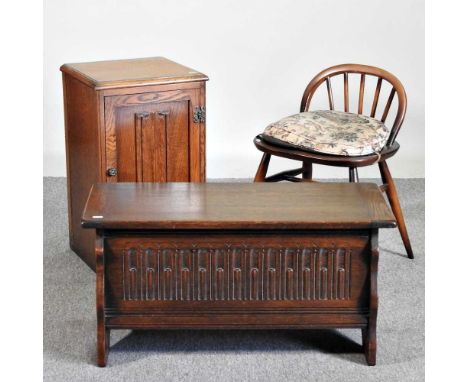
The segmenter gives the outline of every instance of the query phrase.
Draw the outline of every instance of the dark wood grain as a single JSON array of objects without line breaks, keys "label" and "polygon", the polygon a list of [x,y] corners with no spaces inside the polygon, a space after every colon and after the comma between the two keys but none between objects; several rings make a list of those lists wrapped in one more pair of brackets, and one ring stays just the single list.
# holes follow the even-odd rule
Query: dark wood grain
[{"label": "dark wood grain", "polygon": [[[374,106],[376,108],[382,80],[388,83],[392,86],[392,93],[397,96],[397,109],[395,117],[391,126],[391,133],[386,145],[390,146],[393,145],[403,122],[406,113],[407,103],[406,93],[404,87],[397,77],[391,73],[383,69],[367,65],[353,64],[343,64],[325,69],[314,77],[307,86],[304,92],[301,103],[301,112],[309,110],[312,99],[317,90],[324,82],[328,83],[328,79],[342,74],[344,75],[345,101],[345,110],[347,112],[346,99],[349,92],[347,79],[350,74],[357,74],[377,77],[378,80],[377,87],[371,112],[372,117],[375,112]],[[389,108],[393,100],[393,95],[392,95],[388,105]]]},{"label": "dark wood grain", "polygon": [[359,182],[358,169],[354,167],[350,167],[349,170],[349,180],[351,183],[358,182]]},{"label": "dark wood grain", "polygon": [[343,73],[344,79],[344,110],[345,112],[349,112],[349,90],[348,77],[348,73],[346,72]]},{"label": "dark wood grain", "polygon": [[361,74],[360,87],[359,95],[358,110],[358,114],[362,114],[363,110],[364,91],[365,87],[365,73]]},{"label": "dark wood grain", "polygon": [[86,205],[82,222],[84,227],[102,228],[163,229],[187,229],[248,228],[253,229],[322,228],[354,228],[391,227],[395,226],[395,219],[376,184],[271,184],[266,183],[248,184],[215,183],[209,184],[174,183],[117,183],[111,184],[94,184]]},{"label": "dark wood grain", "polygon": [[302,171],[302,175],[303,179],[312,180],[313,174],[313,164],[305,161],[303,162]]},{"label": "dark wood grain", "polygon": [[300,174],[303,174],[303,179],[306,173],[306,175],[307,175],[303,166],[302,167],[294,169],[288,170],[283,171],[274,175],[268,177],[263,180],[266,182],[277,182],[278,180],[282,180],[286,179],[290,177],[294,177]]},{"label": "dark wood grain", "polygon": [[204,182],[205,178],[205,121],[195,122],[193,118],[194,107],[205,106],[205,75],[163,58],[96,62],[92,63],[70,64],[62,66],[63,75],[69,212],[70,246],[91,268],[95,268],[94,242],[92,233],[81,228],[80,219],[86,199],[92,184],[98,182],[141,181],[151,182],[178,181]]},{"label": "dark wood grain", "polygon": [[[310,302],[314,300],[314,306],[333,310],[340,307],[360,312],[365,310],[368,299],[359,293],[366,285],[368,275],[366,253],[368,242],[367,231],[341,232],[324,231],[317,233],[296,231],[292,232],[251,232],[235,233],[213,231],[184,233],[172,231],[164,233],[160,231],[157,236],[132,234],[108,234],[106,241],[106,278],[109,282],[107,305],[108,310],[127,312],[144,308],[153,312],[160,308],[170,311],[194,312],[201,309],[215,311],[220,308],[233,312],[240,309],[239,301],[257,302],[251,309],[279,309],[288,307],[293,314],[310,308]],[[173,305],[182,301],[186,304]],[[245,306],[244,312],[251,310]]]},{"label": "dark wood grain", "polygon": [[[305,161],[318,164],[341,167],[363,167],[375,164],[380,160],[388,159],[392,157],[398,152],[400,145],[396,141],[392,146],[384,147],[379,156],[378,154],[372,154],[364,156],[347,156],[329,155],[317,152],[301,150],[299,150],[291,145],[283,144],[280,145],[271,143],[271,140],[266,141],[261,134],[255,137],[253,141],[255,145],[258,149],[266,154],[282,157],[295,160]],[[266,169],[264,175],[266,178]]]},{"label": "dark wood grain", "polygon": [[383,81],[381,77],[379,77],[377,81],[376,87],[375,91],[372,105],[371,110],[370,116],[373,118],[374,118],[376,113],[379,97],[382,84],[382,80]]},{"label": "dark wood grain", "polygon": [[183,183],[109,183],[96,185],[91,192],[84,214],[84,226],[96,228],[96,250],[97,364],[105,367],[109,349],[109,330],[114,329],[288,329],[353,328],[362,330],[364,351],[368,365],[374,365],[376,360],[377,275],[378,256],[377,227],[394,227],[394,218],[375,184],[205,184]]},{"label": "dark wood grain", "polygon": [[106,365],[110,341],[110,330],[106,327],[105,306],[105,295],[106,291],[105,280],[105,268],[104,245],[104,240],[101,232],[97,231],[96,234],[95,244],[96,266],[96,298],[97,336],[97,362],[98,366],[103,367]]},{"label": "dark wood grain", "polygon": [[396,186],[392,177],[386,161],[379,162],[379,167],[382,179],[385,186],[384,191],[387,195],[393,212],[396,218],[398,226],[408,257],[412,259],[414,258],[414,256],[406,226],[402,210],[400,204],[397,192]]},{"label": "dark wood grain", "polygon": [[269,164],[271,156],[270,154],[266,153],[264,153],[256,174],[254,178],[254,182],[263,182],[265,179]]},{"label": "dark wood grain", "polygon": [[348,81],[349,74],[357,74],[377,77],[378,82],[376,94],[378,100],[378,93],[380,92],[381,80],[383,80],[390,84],[395,91],[398,99],[398,109],[392,127],[392,135],[393,139],[389,140],[389,144],[392,144],[403,122],[406,112],[407,100],[405,91],[403,85],[395,75],[383,69],[371,66],[358,64],[341,64],[326,69],[317,74],[310,82],[307,86],[304,92],[301,103],[301,112],[309,110],[312,98],[317,90],[324,82],[328,82],[332,77],[342,75],[344,76],[344,95],[345,99],[344,106],[346,112],[348,108],[346,100],[349,96]]},{"label": "dark wood grain", "polygon": [[368,365],[373,366],[376,364],[377,341],[376,336],[378,304],[378,292],[377,288],[378,276],[378,262],[379,258],[378,239],[378,230],[371,230],[370,245],[371,249],[370,256],[370,276],[369,292],[370,296],[369,301],[369,318],[367,327],[362,329],[362,338],[364,351]]},{"label": "dark wood grain", "polygon": [[329,106],[330,110],[334,110],[334,106],[333,93],[331,85],[331,82],[329,77],[327,77],[326,80],[327,91],[329,103]]},{"label": "dark wood grain", "polygon": [[389,112],[395,93],[395,88],[392,88],[388,99],[382,116],[381,119],[382,122],[385,122]]}]

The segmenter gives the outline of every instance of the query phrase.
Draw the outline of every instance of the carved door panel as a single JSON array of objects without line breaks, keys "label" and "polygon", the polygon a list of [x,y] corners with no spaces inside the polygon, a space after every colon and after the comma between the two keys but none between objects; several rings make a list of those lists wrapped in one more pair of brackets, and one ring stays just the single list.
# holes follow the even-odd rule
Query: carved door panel
[{"label": "carved door panel", "polygon": [[106,119],[106,172],[108,182],[179,182],[200,181],[200,168],[198,159],[200,139],[200,128],[191,117],[193,113],[193,103],[198,101],[198,93],[194,91],[172,91],[166,92],[106,97],[105,103]]},{"label": "carved door panel", "polygon": [[111,237],[106,240],[106,270],[108,285],[109,306],[132,308],[136,304],[154,306],[166,301],[209,301],[215,304],[232,304],[239,301],[250,302],[261,302],[268,305],[287,301],[290,306],[303,306],[355,308],[365,306],[368,300],[366,289],[368,281],[368,237],[345,235],[328,236],[317,234],[284,234],[226,235],[206,234],[202,237],[185,233],[180,235],[130,236],[125,238]]}]

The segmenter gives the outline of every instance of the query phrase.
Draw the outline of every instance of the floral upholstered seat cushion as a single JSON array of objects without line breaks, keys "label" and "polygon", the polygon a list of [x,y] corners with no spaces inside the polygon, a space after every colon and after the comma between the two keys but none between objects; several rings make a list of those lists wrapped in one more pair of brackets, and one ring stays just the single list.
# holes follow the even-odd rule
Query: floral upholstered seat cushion
[{"label": "floral upholstered seat cushion", "polygon": [[320,110],[296,114],[282,119],[269,125],[262,134],[265,139],[271,138],[279,143],[284,143],[308,150],[334,155],[353,156],[367,155],[380,152],[385,145],[391,131],[382,122],[374,118],[346,112],[327,110]]}]

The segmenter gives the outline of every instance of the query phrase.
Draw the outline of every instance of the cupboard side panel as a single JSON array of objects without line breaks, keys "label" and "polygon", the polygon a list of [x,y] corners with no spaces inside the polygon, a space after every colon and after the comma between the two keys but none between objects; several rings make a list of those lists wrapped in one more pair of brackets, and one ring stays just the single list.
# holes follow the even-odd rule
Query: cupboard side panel
[{"label": "cupboard side panel", "polygon": [[67,160],[67,179],[69,214],[69,233],[71,249],[93,269],[95,269],[94,246],[94,231],[81,229],[81,216],[90,189],[93,183],[100,181],[100,167],[101,163],[98,106],[98,99],[95,91],[72,77],[63,74],[66,146]]}]

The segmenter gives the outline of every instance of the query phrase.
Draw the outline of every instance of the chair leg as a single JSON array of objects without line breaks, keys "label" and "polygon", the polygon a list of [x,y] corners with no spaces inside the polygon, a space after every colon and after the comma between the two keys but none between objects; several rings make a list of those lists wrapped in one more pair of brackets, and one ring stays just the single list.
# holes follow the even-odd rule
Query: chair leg
[{"label": "chair leg", "polygon": [[359,180],[358,171],[356,167],[350,167],[349,170],[349,182],[359,182]]},{"label": "chair leg", "polygon": [[264,182],[267,172],[271,156],[270,154],[264,153],[260,163],[256,174],[254,180],[254,182]]},{"label": "chair leg", "polygon": [[305,179],[312,180],[312,175],[313,171],[312,167],[312,163],[304,162],[302,167],[303,169],[302,178]]},{"label": "chair leg", "polygon": [[407,253],[408,258],[413,259],[414,257],[406,226],[400,204],[395,184],[385,160],[381,162],[379,162],[379,168],[383,182],[386,186],[386,193],[390,203],[393,212],[396,218],[398,227]]}]

